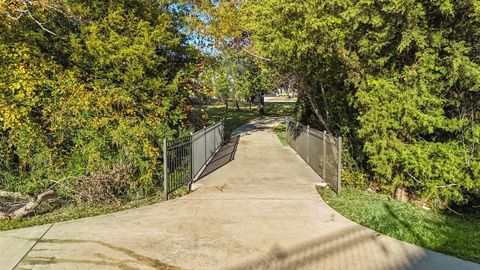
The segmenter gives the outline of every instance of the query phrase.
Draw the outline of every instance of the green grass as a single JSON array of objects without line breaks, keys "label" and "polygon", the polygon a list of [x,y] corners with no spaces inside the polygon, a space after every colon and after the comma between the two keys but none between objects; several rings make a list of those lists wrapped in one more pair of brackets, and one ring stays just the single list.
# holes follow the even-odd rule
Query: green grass
[{"label": "green grass", "polygon": [[216,122],[221,121],[225,118],[225,135],[228,137],[234,130],[243,125],[255,119],[258,119],[264,117],[268,117],[285,116],[289,115],[293,112],[294,104],[276,103],[265,103],[265,111],[266,115],[262,116],[258,114],[258,105],[253,105],[251,111],[248,105],[242,105],[238,112],[236,108],[233,103],[229,105],[229,109],[225,115],[225,106],[222,104],[206,106],[205,110],[208,115],[209,119],[209,124],[212,124]]},{"label": "green grass", "polygon": [[289,144],[286,137],[286,124],[287,123],[283,122],[278,126],[276,127],[275,132],[280,141],[283,146],[289,146]]},{"label": "green grass", "polygon": [[330,188],[319,188],[320,195],[330,206],[346,217],[366,227],[400,240],[464,259],[480,263],[480,214],[463,214],[463,216],[439,210],[428,210],[420,209],[411,204],[401,202],[393,199],[389,196],[379,194],[372,191],[363,191],[351,188],[344,188],[339,198]]},{"label": "green grass", "polygon": [[225,115],[225,107],[222,105],[211,105],[213,106],[208,106],[204,109],[208,115],[209,119],[209,124],[213,124],[213,123],[221,121],[225,118],[225,123],[224,121],[225,129],[225,135],[227,139],[233,131],[240,126],[249,122],[254,119],[258,118],[259,116],[256,110],[252,108],[251,112],[248,108],[243,107],[238,111],[230,107]]}]

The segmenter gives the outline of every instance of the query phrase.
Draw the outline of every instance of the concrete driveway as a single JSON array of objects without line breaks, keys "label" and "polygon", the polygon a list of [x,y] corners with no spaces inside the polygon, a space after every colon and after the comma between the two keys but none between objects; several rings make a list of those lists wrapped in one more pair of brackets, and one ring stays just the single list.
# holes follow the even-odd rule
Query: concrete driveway
[{"label": "concrete driveway", "polygon": [[198,190],[182,198],[146,207],[90,218],[0,233],[0,269],[217,269],[480,269],[480,265],[437,253],[384,236],[349,221],[326,205],[315,190],[314,184],[322,180],[291,149],[282,146],[272,130],[279,120],[268,119],[254,122],[244,126],[236,134],[242,135],[233,140],[220,151],[200,181]]}]

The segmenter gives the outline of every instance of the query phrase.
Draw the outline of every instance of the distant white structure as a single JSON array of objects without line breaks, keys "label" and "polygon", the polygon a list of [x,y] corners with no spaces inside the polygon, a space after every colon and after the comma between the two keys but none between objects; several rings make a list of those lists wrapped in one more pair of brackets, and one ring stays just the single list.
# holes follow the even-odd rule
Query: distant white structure
[{"label": "distant white structure", "polygon": [[289,88],[278,87],[277,90],[271,93],[265,95],[264,98],[265,102],[296,102],[297,100],[298,94],[294,91],[287,89]]},{"label": "distant white structure", "polygon": [[277,97],[292,98],[297,98],[298,94],[295,90],[294,92],[293,89],[289,87],[288,88],[282,87],[278,88],[277,87],[276,93],[275,91]]}]

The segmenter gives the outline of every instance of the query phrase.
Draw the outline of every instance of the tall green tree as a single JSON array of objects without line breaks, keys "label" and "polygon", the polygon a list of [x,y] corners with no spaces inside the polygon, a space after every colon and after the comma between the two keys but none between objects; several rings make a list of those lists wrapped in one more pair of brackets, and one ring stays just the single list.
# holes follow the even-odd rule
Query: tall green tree
[{"label": "tall green tree", "polygon": [[[132,194],[152,192],[161,181],[161,147],[159,143],[162,138],[178,135],[190,129],[186,107],[190,93],[192,73],[199,56],[197,50],[188,44],[187,37],[182,30],[185,26],[188,9],[173,1],[73,1],[12,1],[7,5],[0,6],[1,21],[0,30],[0,149],[3,157],[0,163],[1,187],[35,194],[50,185],[53,180],[68,177],[74,177],[107,170],[116,164],[128,164],[133,167],[130,185]],[[27,2],[24,16],[15,5],[23,6]]]},{"label": "tall green tree", "polygon": [[[480,1],[416,1],[412,0],[376,1],[294,1],[264,0],[260,1],[220,1],[205,8],[213,17],[208,34],[215,36],[219,47],[242,51],[273,69],[285,78],[292,80],[300,95],[299,104],[303,111],[303,120],[333,133],[346,137],[348,168],[357,167],[368,173],[372,181],[383,190],[392,193],[398,189],[407,191],[412,197],[419,196],[431,201],[465,203],[478,195],[480,187],[480,152],[478,147],[480,120],[480,99],[479,92],[480,70],[479,48],[480,34],[479,29]],[[232,30],[215,35],[218,25],[228,25]],[[213,10],[221,15],[215,16]],[[230,17],[224,14],[236,14]]]}]

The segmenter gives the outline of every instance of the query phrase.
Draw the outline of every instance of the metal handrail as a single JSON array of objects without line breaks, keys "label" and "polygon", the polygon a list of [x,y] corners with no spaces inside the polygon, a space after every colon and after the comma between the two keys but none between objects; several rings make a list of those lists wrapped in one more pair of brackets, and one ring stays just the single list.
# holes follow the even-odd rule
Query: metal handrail
[{"label": "metal handrail", "polygon": [[287,125],[286,130],[287,140],[290,145],[305,161],[324,181],[328,183],[337,194],[340,194],[341,186],[342,160],[342,137],[337,138],[331,135],[326,133],[326,131],[320,131],[301,124],[300,123],[291,121],[287,117]]},{"label": "metal handrail", "polygon": [[[189,185],[189,191],[191,190],[191,186],[195,177],[208,163],[216,151],[220,148],[223,143],[223,135],[224,125],[220,122],[204,128],[191,135],[167,141],[165,137],[163,141],[163,166],[164,192],[165,200],[168,200],[169,195],[182,186]],[[201,150],[200,155],[196,153]],[[200,147],[203,149],[198,149]]]}]

